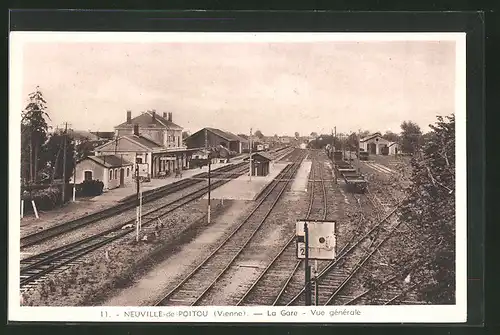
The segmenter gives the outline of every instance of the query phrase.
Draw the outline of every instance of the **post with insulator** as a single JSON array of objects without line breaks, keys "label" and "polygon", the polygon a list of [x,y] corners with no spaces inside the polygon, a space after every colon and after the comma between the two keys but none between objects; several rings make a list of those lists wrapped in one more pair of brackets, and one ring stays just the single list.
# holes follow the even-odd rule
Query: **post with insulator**
[{"label": "post with insulator", "polygon": [[311,270],[309,264],[309,242],[308,225],[306,221],[304,224],[305,250],[305,303],[306,307],[311,305],[311,282],[310,278]]}]

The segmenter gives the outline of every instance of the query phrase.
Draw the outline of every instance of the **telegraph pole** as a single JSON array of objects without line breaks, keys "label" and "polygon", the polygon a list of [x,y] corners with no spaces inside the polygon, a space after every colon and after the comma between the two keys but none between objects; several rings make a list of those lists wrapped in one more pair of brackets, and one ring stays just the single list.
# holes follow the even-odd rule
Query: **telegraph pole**
[{"label": "telegraph pole", "polygon": [[67,148],[66,150],[67,142],[67,121],[65,124],[65,127],[63,139],[63,176],[62,195],[62,204],[63,206],[65,202],[66,184],[66,160],[67,152],[66,154]]},{"label": "telegraph pole", "polygon": [[358,141],[357,152],[358,164],[360,161],[360,139],[361,141],[360,134],[360,129],[358,129]]},{"label": "telegraph pole", "polygon": [[253,145],[252,136],[252,128],[250,128],[250,139],[249,156],[249,179],[251,182],[252,172],[252,149]]},{"label": "telegraph pole", "polygon": [[208,163],[208,191],[207,212],[207,223],[210,224],[211,220],[211,155],[208,149],[208,132],[206,128],[205,129],[205,148],[207,153]]},{"label": "telegraph pole", "polygon": [[311,303],[311,295],[310,276],[309,255],[309,237],[308,226],[307,222],[304,222],[305,247],[305,301],[305,305],[310,307]]},{"label": "telegraph pole", "polygon": [[139,239],[139,230],[140,212],[140,208],[139,210],[140,205],[139,192],[140,187],[139,174],[139,165],[137,161],[137,155],[136,158],[136,163],[135,161],[136,167],[136,185],[137,199],[136,218],[136,240],[138,243]]}]

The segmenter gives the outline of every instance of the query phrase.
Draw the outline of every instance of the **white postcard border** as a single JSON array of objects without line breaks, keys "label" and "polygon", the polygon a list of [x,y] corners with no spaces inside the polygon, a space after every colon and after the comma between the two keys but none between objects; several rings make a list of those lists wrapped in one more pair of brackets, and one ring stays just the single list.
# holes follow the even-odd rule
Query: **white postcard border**
[{"label": "white postcard border", "polygon": [[[62,32],[10,32],[9,77],[9,243],[8,276],[8,321],[31,321],[52,322],[57,321],[80,322],[269,322],[304,323],[308,322],[331,323],[421,323],[466,322],[467,314],[467,233],[466,168],[456,168],[456,305],[444,306],[356,306],[264,307],[199,307],[195,308],[120,307],[21,307],[19,283],[20,243],[19,213],[20,175],[20,112],[24,107],[24,100],[21,93],[21,82],[16,78],[22,78],[23,71],[22,67],[23,47],[25,43],[70,42],[110,42],[114,43],[127,42],[155,43],[164,42],[198,42],[202,43],[225,42],[282,42],[357,41],[361,42],[374,41],[456,41],[456,86],[455,105],[456,127],[456,167],[466,167],[466,44],[465,33],[188,33]],[[173,317],[158,318],[152,314],[151,316],[127,317],[126,313],[132,311],[174,313]],[[195,312],[192,316],[178,315],[179,311],[207,311],[207,316],[198,317]],[[246,315],[217,316],[217,312],[236,312],[241,311]],[[297,311],[297,316],[283,316],[281,311]],[[324,315],[312,315],[311,310],[324,311]],[[358,310],[360,315],[350,315]],[[266,315],[274,311],[277,315]]]}]

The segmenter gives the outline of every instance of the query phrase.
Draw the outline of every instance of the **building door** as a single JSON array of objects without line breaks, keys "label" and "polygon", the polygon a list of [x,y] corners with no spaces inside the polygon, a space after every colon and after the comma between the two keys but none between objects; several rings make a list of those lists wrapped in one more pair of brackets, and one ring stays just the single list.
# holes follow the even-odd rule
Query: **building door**
[{"label": "building door", "polygon": [[376,144],[374,143],[369,143],[368,146],[368,151],[370,154],[374,154],[375,156],[376,152]]},{"label": "building door", "polygon": [[122,167],[120,170],[120,187],[124,185],[124,170]]},{"label": "building door", "polygon": [[93,179],[92,175],[92,171],[85,171],[84,174],[84,180],[87,181],[91,181]]}]

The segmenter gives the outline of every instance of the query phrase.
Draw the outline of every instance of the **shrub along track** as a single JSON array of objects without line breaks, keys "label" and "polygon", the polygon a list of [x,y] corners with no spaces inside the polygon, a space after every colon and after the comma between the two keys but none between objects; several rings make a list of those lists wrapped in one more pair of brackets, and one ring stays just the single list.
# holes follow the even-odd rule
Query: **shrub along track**
[{"label": "shrub along track", "polygon": [[299,151],[299,158],[292,164],[287,166],[273,181],[262,196],[255,207],[250,213],[224,241],[204,260],[189,274],[179,283],[165,295],[154,304],[158,306],[185,305],[195,306],[194,305],[204,304],[204,298],[209,294],[216,284],[226,273],[238,256],[247,251],[247,247],[269,216],[276,205],[298,169],[304,157],[303,153]]}]

